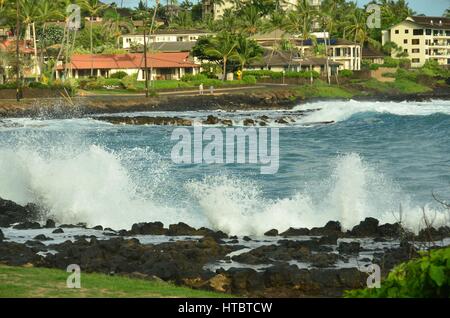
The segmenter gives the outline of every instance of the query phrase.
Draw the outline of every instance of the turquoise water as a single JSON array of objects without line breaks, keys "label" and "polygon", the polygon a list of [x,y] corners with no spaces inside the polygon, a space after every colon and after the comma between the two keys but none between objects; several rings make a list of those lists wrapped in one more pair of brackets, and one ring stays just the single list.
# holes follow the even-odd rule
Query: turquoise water
[{"label": "turquoise water", "polygon": [[[60,222],[86,222],[92,225],[100,224],[118,229],[130,227],[134,222],[159,220],[167,224],[182,221],[195,226],[207,226],[234,234],[260,234],[269,229],[276,228],[321,226],[329,220],[340,220],[345,228],[350,228],[367,216],[374,216],[385,222],[402,221],[416,231],[422,223],[423,210],[438,224],[448,223],[449,213],[432,199],[433,192],[442,198],[450,199],[450,101],[393,103],[351,102],[322,102],[299,106],[292,111],[237,113],[211,112],[220,117],[232,119],[239,126],[243,118],[267,115],[272,119],[287,116],[295,121],[288,125],[282,125],[271,122],[270,126],[279,128],[280,152],[280,165],[278,173],[271,175],[260,175],[260,166],[247,164],[197,165],[176,165],[171,160],[170,154],[175,142],[170,139],[174,127],[113,125],[90,118],[72,119],[6,119],[0,122],[0,196],[24,204],[30,202],[38,203]],[[200,111],[184,113],[136,113],[127,115],[160,115],[189,117],[199,122],[210,113]],[[295,110],[321,109],[306,116],[300,116]],[[329,125],[315,124],[324,121],[335,121]]]}]

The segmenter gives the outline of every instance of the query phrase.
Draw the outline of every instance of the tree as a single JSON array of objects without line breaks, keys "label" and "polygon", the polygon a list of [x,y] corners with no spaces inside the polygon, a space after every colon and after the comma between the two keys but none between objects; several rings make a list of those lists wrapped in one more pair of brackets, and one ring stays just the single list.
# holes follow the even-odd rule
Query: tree
[{"label": "tree", "polygon": [[261,60],[262,56],[264,52],[263,48],[254,40],[249,39],[244,36],[239,36],[237,42],[236,53],[232,56],[239,61],[240,65],[240,69],[243,71],[246,65],[253,62]]},{"label": "tree", "polygon": [[[100,12],[106,8],[107,8],[107,5],[103,4],[98,0],[82,0],[81,4],[84,9],[89,13],[90,29],[90,53],[93,54],[93,41],[92,37],[93,23],[93,18],[97,16]],[[93,61],[92,59],[91,68],[91,76],[93,76]]]},{"label": "tree", "polygon": [[117,12],[117,9],[107,11],[104,16],[105,21],[103,24],[104,29],[115,39],[117,49],[121,48],[120,47],[120,38],[124,30],[129,33],[131,33],[133,26],[130,20],[123,17]]},{"label": "tree", "polygon": [[249,35],[254,35],[261,29],[262,25],[262,17],[260,12],[255,6],[251,5],[245,5],[240,11],[238,15],[240,18],[240,30]]},{"label": "tree", "polygon": [[221,60],[223,65],[223,75],[222,80],[225,81],[226,79],[227,67],[227,63],[229,59],[235,56],[238,44],[235,37],[231,34],[226,32],[219,33],[216,37],[211,40],[211,45],[206,51],[207,54],[215,56]]}]

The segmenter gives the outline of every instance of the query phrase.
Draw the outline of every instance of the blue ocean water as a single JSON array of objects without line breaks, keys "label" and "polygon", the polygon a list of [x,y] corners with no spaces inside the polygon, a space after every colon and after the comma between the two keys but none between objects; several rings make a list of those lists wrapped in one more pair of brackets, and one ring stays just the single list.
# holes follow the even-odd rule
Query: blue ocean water
[{"label": "blue ocean water", "polygon": [[[298,106],[291,111],[211,112],[163,113],[163,115],[189,117],[199,122],[211,113],[222,118],[231,118],[238,126],[244,119],[266,115],[273,119],[283,116],[292,119],[292,123],[283,126],[272,121],[269,126],[279,128],[279,172],[272,175],[260,175],[260,166],[253,164],[174,164],[171,159],[171,151],[176,142],[170,139],[175,127],[114,125],[91,118],[57,119],[6,119],[0,122],[0,196],[24,204],[30,202],[38,203],[60,222],[86,222],[91,225],[101,224],[119,229],[126,228],[139,221],[161,221],[167,224],[182,221],[195,226],[207,226],[234,234],[260,234],[272,228],[323,226],[328,220],[339,220],[345,228],[350,228],[367,216],[377,217],[383,222],[401,221],[415,231],[421,227],[424,213],[437,224],[449,223],[450,213],[432,198],[433,193],[443,199],[450,199],[450,101],[434,101],[426,102],[321,102]],[[321,109],[302,117],[296,110]],[[144,115],[149,116],[160,115],[155,113],[133,113],[126,116]],[[329,125],[317,124],[325,121],[335,121]]]}]

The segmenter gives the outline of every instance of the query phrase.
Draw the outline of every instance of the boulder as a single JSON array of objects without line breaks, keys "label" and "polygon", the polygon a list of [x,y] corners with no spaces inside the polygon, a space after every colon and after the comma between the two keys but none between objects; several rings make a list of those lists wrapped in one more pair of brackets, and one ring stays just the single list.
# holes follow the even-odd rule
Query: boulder
[{"label": "boulder", "polygon": [[31,263],[35,264],[39,263],[42,259],[42,257],[36,254],[36,253],[32,248],[28,247],[24,244],[21,244],[13,242],[2,242],[0,245],[0,263],[4,263],[11,266],[19,266]]},{"label": "boulder", "polygon": [[15,225],[15,226],[12,227],[15,229],[23,230],[28,229],[39,229],[41,228],[40,224],[36,222],[26,221]]},{"label": "boulder", "polygon": [[64,233],[64,230],[62,228],[58,228],[52,231],[53,234],[57,234]]},{"label": "boulder", "polygon": [[289,229],[281,233],[280,236],[290,237],[293,236],[304,236],[309,235],[309,229],[305,228],[294,228],[290,227]]},{"label": "boulder", "polygon": [[336,262],[338,259],[338,255],[337,255],[333,253],[318,253],[316,254],[312,254],[310,257],[310,262],[312,266],[320,268],[329,267],[333,266]]},{"label": "boulder", "polygon": [[357,254],[355,255],[359,254],[361,248],[359,242],[340,242],[338,248],[339,254],[346,254],[348,255]]},{"label": "boulder", "polygon": [[338,236],[336,234],[332,234],[330,235],[322,236],[319,240],[319,244],[322,245],[337,245]]},{"label": "boulder", "polygon": [[226,276],[230,277],[231,283],[231,292],[238,294],[243,294],[254,291],[260,291],[265,288],[263,279],[262,275],[253,269],[247,268],[231,268],[226,272]]},{"label": "boulder", "polygon": [[265,236],[278,236],[278,230],[276,229],[272,229],[264,233]]},{"label": "boulder", "polygon": [[209,115],[205,121],[203,121],[203,124],[208,125],[215,125],[219,123],[219,118],[216,117],[212,115]]},{"label": "boulder", "polygon": [[34,240],[42,241],[46,241],[53,240],[52,238],[48,237],[43,234],[40,234],[36,236],[35,235]]},{"label": "boulder", "polygon": [[332,235],[336,235],[341,236],[343,235],[340,222],[336,221],[329,221],[324,227],[320,228],[312,228],[309,233],[309,235],[317,236]]},{"label": "boulder", "polygon": [[32,209],[32,205],[28,205],[24,207],[17,204],[12,201],[6,200],[0,198],[0,227],[9,227],[13,224],[18,223],[22,223],[28,221],[34,220],[37,216],[36,209]]},{"label": "boulder", "polygon": [[253,241],[252,240],[250,237],[246,236],[245,237],[244,235],[243,240],[247,242],[249,241]]},{"label": "boulder", "polygon": [[46,224],[43,226],[46,228],[55,228],[56,224],[55,223],[52,219],[47,219]]},{"label": "boulder", "polygon": [[402,226],[398,223],[391,224],[387,223],[386,224],[380,225],[378,228],[378,235],[381,237],[386,237],[397,238],[401,235],[402,231]]},{"label": "boulder", "polygon": [[159,222],[152,222],[148,223],[137,223],[132,225],[132,229],[130,230],[128,234],[133,235],[164,235],[167,233],[167,229],[164,229],[164,227],[163,223]]},{"label": "boulder", "polygon": [[91,229],[96,230],[103,231],[103,227],[100,225],[96,225],[98,226],[95,226]]},{"label": "boulder", "polygon": [[254,126],[255,124],[255,120],[247,118],[248,119],[244,119],[243,124],[245,126]]},{"label": "boulder", "polygon": [[197,235],[198,233],[196,229],[182,222],[177,223],[179,224],[173,224],[169,225],[169,228],[167,232],[167,235],[172,236],[190,236]]},{"label": "boulder", "polygon": [[2,231],[1,230],[0,228],[0,242],[2,242],[5,238],[5,237]]},{"label": "boulder", "polygon": [[356,225],[350,232],[351,235],[357,237],[373,237],[377,236],[378,232],[378,226],[379,222],[376,218],[369,217],[359,223],[359,225]]}]

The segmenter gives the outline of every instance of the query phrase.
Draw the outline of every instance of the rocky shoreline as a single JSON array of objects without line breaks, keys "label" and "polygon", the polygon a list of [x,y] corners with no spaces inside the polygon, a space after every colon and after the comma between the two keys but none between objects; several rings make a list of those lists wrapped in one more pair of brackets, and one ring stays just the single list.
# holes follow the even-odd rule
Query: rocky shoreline
[{"label": "rocky shoreline", "polygon": [[[297,96],[293,90],[282,88],[255,89],[251,91],[243,91],[230,94],[197,96],[191,95],[163,95],[147,98],[140,96],[96,96],[74,97],[70,101],[64,98],[34,99],[29,99],[18,102],[14,100],[0,100],[0,118],[17,117],[41,117],[64,118],[82,117],[97,114],[148,111],[182,111],[215,110],[220,109],[226,111],[249,110],[272,110],[289,109],[300,104],[312,102],[331,100],[345,100],[341,98],[302,98]],[[362,101],[424,101],[434,99],[450,99],[450,92],[446,89],[437,89],[433,92],[420,94],[375,94],[360,96],[355,96],[351,99]]]},{"label": "rocky shoreline", "polygon": [[423,230],[416,235],[405,230],[398,224],[380,224],[377,219],[367,218],[349,231],[343,231],[339,222],[331,221],[321,228],[291,228],[281,233],[276,229],[269,230],[261,237],[235,236],[205,228],[196,229],[184,223],[172,224],[166,227],[160,222],[136,223],[130,229],[114,230],[100,225],[90,228],[83,224],[60,224],[43,216],[36,205],[20,206],[11,201],[0,199],[0,263],[17,266],[26,265],[64,269],[70,264],[79,264],[83,272],[98,272],[113,275],[123,275],[151,280],[160,279],[189,287],[253,297],[340,297],[344,290],[364,287],[368,275],[360,270],[362,266],[372,263],[379,264],[384,275],[397,264],[416,256],[418,249],[430,242],[439,245],[450,245],[450,227]]}]

